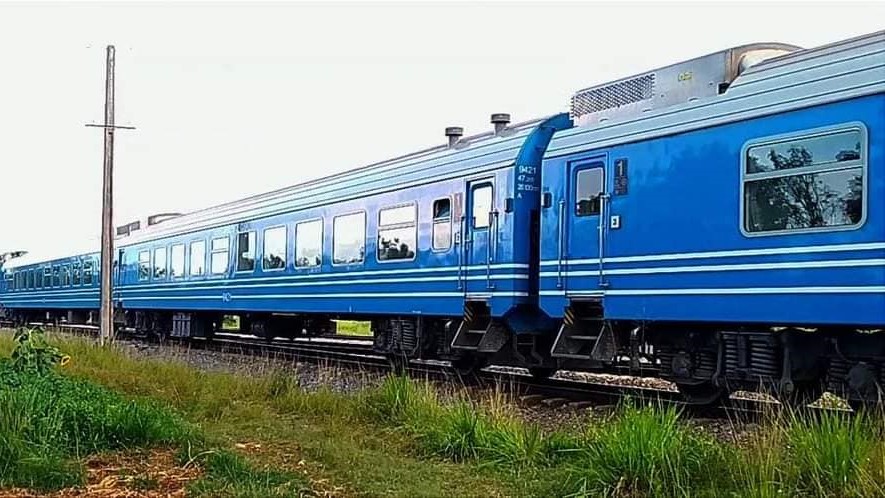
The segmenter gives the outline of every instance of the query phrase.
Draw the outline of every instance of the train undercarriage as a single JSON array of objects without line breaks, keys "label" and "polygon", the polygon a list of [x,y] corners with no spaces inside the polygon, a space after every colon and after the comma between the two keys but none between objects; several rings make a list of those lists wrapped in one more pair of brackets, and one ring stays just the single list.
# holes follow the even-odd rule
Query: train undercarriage
[{"label": "train undercarriage", "polygon": [[[401,366],[413,359],[445,360],[464,375],[488,365],[521,366],[537,377],[547,377],[559,370],[569,370],[658,377],[675,383],[687,402],[695,404],[716,404],[736,391],[767,392],[786,404],[803,405],[818,398],[826,390],[857,406],[881,403],[885,397],[885,330],[865,330],[842,327],[766,327],[743,324],[647,323],[602,320],[601,307],[595,302],[579,302],[571,304],[558,328],[515,333],[511,322],[491,317],[483,303],[468,303],[463,318],[416,316],[386,317],[346,317],[260,313],[237,314],[239,324],[233,331],[266,339],[326,336],[335,334],[335,318],[371,320],[374,351],[387,355],[393,364]],[[183,312],[136,310],[116,310],[115,326],[152,339],[210,337],[223,329],[226,315],[219,312]],[[20,325],[35,322],[61,324],[97,324],[97,311],[6,310],[6,319]]]}]

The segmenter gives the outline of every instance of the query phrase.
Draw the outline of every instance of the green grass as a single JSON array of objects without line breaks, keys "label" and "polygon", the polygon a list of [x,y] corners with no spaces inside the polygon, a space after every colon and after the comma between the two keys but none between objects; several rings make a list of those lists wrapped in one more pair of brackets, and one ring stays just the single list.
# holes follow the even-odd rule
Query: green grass
[{"label": "green grass", "polygon": [[291,497],[302,496],[312,491],[303,475],[267,469],[257,469],[251,465],[241,456],[230,451],[210,451],[195,455],[181,454],[185,464],[198,460],[206,475],[188,486],[188,495],[196,497],[216,497],[223,496],[249,498]]},{"label": "green grass", "polygon": [[81,483],[84,471],[76,461],[79,456],[111,450],[174,444],[197,439],[196,433],[189,424],[156,402],[127,399],[93,383],[67,377],[51,372],[40,374],[17,371],[8,360],[0,360],[0,486],[19,486],[40,489],[55,489]]},{"label": "green grass", "polygon": [[[738,444],[719,442],[684,419],[677,409],[646,400],[626,402],[611,414],[551,431],[521,419],[511,397],[501,389],[479,398],[454,389],[446,393],[427,382],[396,376],[355,396],[323,390],[308,393],[300,388],[290,370],[274,369],[251,375],[198,371],[176,362],[131,359],[113,348],[97,348],[83,340],[65,340],[59,344],[73,359],[65,370],[79,382],[96,382],[131,399],[151,399],[190,424],[199,426],[207,442],[194,447],[217,449],[208,451],[189,450],[185,459],[201,466],[206,475],[187,490],[195,496],[297,496],[308,491],[347,496],[411,496],[664,497],[713,496],[750,497],[885,497],[885,417],[870,415],[847,417],[838,413],[781,412],[761,421],[758,429]],[[188,431],[164,433],[145,422],[126,426],[121,441],[181,440]],[[78,471],[69,459],[53,460],[51,454],[33,464],[60,483]],[[244,455],[216,448],[232,448],[238,443],[258,444],[262,450]],[[6,347],[0,338],[0,352]]]}]

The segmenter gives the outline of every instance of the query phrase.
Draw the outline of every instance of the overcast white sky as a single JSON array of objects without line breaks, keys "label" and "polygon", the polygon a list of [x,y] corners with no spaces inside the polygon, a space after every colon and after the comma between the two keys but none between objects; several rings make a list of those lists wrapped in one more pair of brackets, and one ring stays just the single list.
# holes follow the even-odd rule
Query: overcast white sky
[{"label": "overcast white sky", "polygon": [[83,124],[103,120],[104,48],[109,42],[117,46],[117,123],[137,125],[137,131],[117,133],[115,180],[117,225],[157,212],[188,211],[319,177],[443,142],[443,127],[462,124],[468,134],[488,130],[490,112],[508,112],[518,121],[566,110],[571,91],[743,43],[777,41],[810,47],[882,29],[885,3],[662,3],[378,4],[325,2],[321,4],[0,4],[0,176],[4,208],[0,217],[0,250],[79,248],[100,233],[102,133]]}]

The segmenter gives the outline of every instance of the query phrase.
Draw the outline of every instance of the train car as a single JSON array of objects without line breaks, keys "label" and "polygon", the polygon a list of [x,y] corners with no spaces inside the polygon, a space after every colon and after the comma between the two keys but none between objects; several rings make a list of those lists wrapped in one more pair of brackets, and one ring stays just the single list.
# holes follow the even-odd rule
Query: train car
[{"label": "train car", "polygon": [[[121,227],[115,262],[113,301],[119,323],[155,336],[209,336],[223,314],[238,314],[245,332],[268,337],[298,333],[328,332],[331,318],[342,317],[373,320],[377,350],[410,358],[439,353],[457,360],[482,347],[488,350],[490,338],[502,336],[498,327],[526,327],[537,308],[536,250],[538,229],[541,156],[553,132],[572,126],[567,113],[510,127],[508,114],[492,115],[494,131],[464,138],[460,128],[447,128],[448,144],[333,176],[184,215],[167,217],[142,229],[132,224]],[[0,300],[20,321],[43,316],[76,320],[69,311],[99,308],[95,256],[43,262],[10,264]],[[461,327],[466,308],[473,319],[468,327]],[[52,274],[52,278],[35,281],[31,275]],[[88,264],[89,276],[84,280],[78,272]]]},{"label": "train car", "polygon": [[551,353],[563,365],[581,368],[609,368],[624,361],[639,369],[653,358],[661,376],[675,381],[690,400],[713,400],[734,389],[765,388],[787,399],[815,397],[824,387],[862,401],[879,398],[885,378],[885,152],[885,32],[881,32],[809,50],[776,45],[741,47],[577,92],[572,99],[573,128],[555,134],[542,161],[542,191],[540,300],[543,311],[562,321]]}]

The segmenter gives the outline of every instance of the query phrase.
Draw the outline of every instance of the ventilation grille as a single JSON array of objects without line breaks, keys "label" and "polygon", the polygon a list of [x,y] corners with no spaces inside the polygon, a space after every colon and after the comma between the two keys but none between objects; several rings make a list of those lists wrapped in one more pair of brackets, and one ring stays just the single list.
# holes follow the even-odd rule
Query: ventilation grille
[{"label": "ventilation grille", "polygon": [[652,98],[654,96],[655,74],[651,73],[646,75],[618,82],[601,87],[591,88],[575,94],[571,99],[571,115],[573,119],[580,116],[614,108]]}]

